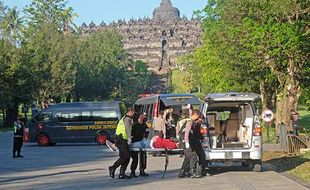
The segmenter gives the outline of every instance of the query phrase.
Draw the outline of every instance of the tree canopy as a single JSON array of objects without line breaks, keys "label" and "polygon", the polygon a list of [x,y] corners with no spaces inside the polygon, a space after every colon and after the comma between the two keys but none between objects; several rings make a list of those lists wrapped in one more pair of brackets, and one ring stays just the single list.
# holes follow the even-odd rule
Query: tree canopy
[{"label": "tree canopy", "polygon": [[[193,57],[189,62],[194,63],[189,65],[192,73],[199,73],[195,83],[200,83],[205,92],[241,91],[250,92],[256,92],[261,94],[263,99],[263,106],[271,108],[275,107],[277,111],[277,123],[283,122],[289,126],[289,111],[292,109],[297,109],[298,100],[301,93],[301,87],[309,88],[309,47],[310,43],[309,32],[309,0],[302,1],[280,0],[268,1],[270,0],[241,0],[237,1],[221,0],[209,0],[207,6],[203,10],[198,12],[198,17],[202,19],[204,32],[203,37],[203,47],[197,49]],[[273,104],[270,100],[274,99]]]},{"label": "tree canopy", "polygon": [[81,35],[77,29],[72,33],[65,29],[74,26],[72,18],[76,15],[71,7],[68,7],[65,0],[33,0],[31,4],[24,9],[25,16],[21,18],[19,9],[6,7],[1,1],[0,6],[0,93],[0,108],[4,115],[5,125],[11,126],[19,110],[20,105],[30,107],[34,104],[39,104],[49,100],[54,100],[54,102],[73,101],[88,101],[119,100],[132,101],[140,93],[148,88],[150,80],[150,74],[145,63],[131,60],[124,50],[122,44],[120,35],[114,29],[108,29],[96,32],[95,34],[88,36]]}]

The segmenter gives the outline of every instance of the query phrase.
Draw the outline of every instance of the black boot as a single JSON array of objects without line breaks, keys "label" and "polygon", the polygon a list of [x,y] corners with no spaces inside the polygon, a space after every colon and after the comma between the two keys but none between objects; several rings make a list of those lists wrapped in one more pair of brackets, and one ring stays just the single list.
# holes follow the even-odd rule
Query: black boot
[{"label": "black boot", "polygon": [[25,157],[19,153],[18,152],[17,157],[20,158]]},{"label": "black boot", "polygon": [[130,179],[131,177],[126,175],[125,172],[125,171],[120,170],[119,179]]},{"label": "black boot", "polygon": [[207,176],[207,171],[205,167],[202,167],[201,174],[203,176]]},{"label": "black boot", "polygon": [[150,175],[146,173],[145,170],[140,170],[140,176],[146,177]]},{"label": "black boot", "polygon": [[114,166],[111,166],[107,169],[109,169],[109,174],[111,178],[114,178],[115,176],[115,170]]},{"label": "black boot", "polygon": [[181,169],[178,176],[179,178],[183,178],[186,177],[185,170],[183,169]]},{"label": "black boot", "polygon": [[14,152],[12,156],[14,158],[16,158],[16,154]]},{"label": "black boot", "polygon": [[190,172],[189,171],[185,171],[184,175],[185,173],[185,177],[190,178],[191,176]]},{"label": "black boot", "polygon": [[138,177],[135,173],[135,171],[131,171],[130,177],[133,178],[137,178]]}]

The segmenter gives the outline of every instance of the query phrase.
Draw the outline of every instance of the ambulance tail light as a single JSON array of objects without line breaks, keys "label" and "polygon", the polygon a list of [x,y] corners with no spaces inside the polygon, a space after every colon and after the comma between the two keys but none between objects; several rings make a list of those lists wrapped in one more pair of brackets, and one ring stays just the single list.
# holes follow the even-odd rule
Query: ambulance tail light
[{"label": "ambulance tail light", "polygon": [[208,134],[208,130],[207,126],[203,125],[200,129],[200,133],[204,136],[206,136]]},{"label": "ambulance tail light", "polygon": [[256,136],[262,136],[262,129],[259,123],[255,123],[255,126],[253,131],[253,135]]},{"label": "ambulance tail light", "polygon": [[42,125],[44,124],[38,124],[37,127],[38,128],[41,130],[42,130],[44,126]]},{"label": "ambulance tail light", "polygon": [[25,128],[24,131],[24,140],[23,138],[24,142],[29,142],[30,139],[29,128]]}]

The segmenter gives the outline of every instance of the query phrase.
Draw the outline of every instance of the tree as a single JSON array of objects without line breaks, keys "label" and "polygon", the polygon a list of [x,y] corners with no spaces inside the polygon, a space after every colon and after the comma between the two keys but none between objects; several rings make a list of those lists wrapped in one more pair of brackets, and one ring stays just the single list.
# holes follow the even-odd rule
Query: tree
[{"label": "tree", "polygon": [[64,31],[68,26],[72,25],[76,27],[77,28],[75,24],[73,22],[73,18],[78,15],[73,12],[73,8],[71,7],[67,7],[67,1],[65,0],[33,0],[29,7],[28,5],[25,10],[24,10],[27,16],[27,22],[30,32],[34,29],[39,28],[43,23],[43,25],[47,23],[53,23],[60,30]]},{"label": "tree", "polygon": [[126,55],[124,49],[123,49],[120,35],[114,30],[110,29],[104,29],[90,36],[81,37],[80,42],[78,49],[78,57],[79,63],[77,67],[77,73],[75,89],[75,94],[77,100],[81,98],[84,100],[103,100],[112,98],[111,95],[114,91],[118,89],[124,78],[124,73],[123,71],[127,69],[126,62]]},{"label": "tree", "polygon": [[76,60],[76,52],[74,40],[73,36],[69,35],[66,35],[62,32],[58,30],[57,26],[51,23],[46,23],[41,26],[33,35],[33,37],[29,39],[29,43],[27,43],[27,50],[28,56],[32,65],[33,72],[35,73],[34,79],[37,86],[36,94],[36,98],[42,102],[47,100],[51,98],[61,99],[66,97],[72,90],[75,84]]},{"label": "tree", "polygon": [[14,45],[18,45],[20,39],[22,34],[23,26],[23,18],[18,15],[20,14],[19,11],[15,8],[8,8],[7,12],[5,14],[2,18],[1,24],[1,28],[3,32],[3,36],[4,38],[8,38],[10,42]]},{"label": "tree", "polygon": [[[197,67],[209,71],[202,75],[202,81],[207,81],[209,86],[215,85],[221,87],[232,89],[239,89],[243,91],[260,91],[264,99],[269,99],[273,96],[277,98],[277,123],[283,122],[290,127],[289,109],[297,109],[298,99],[300,95],[301,84],[303,83],[301,76],[307,76],[309,75],[304,68],[308,63],[309,57],[309,21],[309,6],[309,0],[304,1],[276,0],[272,1],[264,0],[241,0],[237,1],[219,0],[210,0],[203,12],[204,31],[204,46],[195,53],[195,61],[198,62]],[[265,100],[265,108],[267,103]]]},{"label": "tree", "polygon": [[134,104],[135,101],[139,95],[148,91],[150,86],[151,74],[148,70],[148,68],[147,64],[141,61],[138,61],[128,60],[129,64],[128,62],[129,69],[126,70],[125,73],[123,80],[122,87],[124,88],[119,89],[123,95],[124,96],[121,96],[122,100],[128,103]]}]

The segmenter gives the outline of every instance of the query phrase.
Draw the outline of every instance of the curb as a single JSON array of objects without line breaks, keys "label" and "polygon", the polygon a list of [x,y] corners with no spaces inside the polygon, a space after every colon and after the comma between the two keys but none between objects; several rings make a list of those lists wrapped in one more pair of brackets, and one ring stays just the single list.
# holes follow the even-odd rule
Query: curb
[{"label": "curb", "polygon": [[284,172],[280,173],[277,168],[273,165],[269,163],[263,162],[263,164],[264,168],[265,168],[270,171],[273,171],[293,181],[305,187],[310,189],[310,182],[308,182],[287,172]]}]

